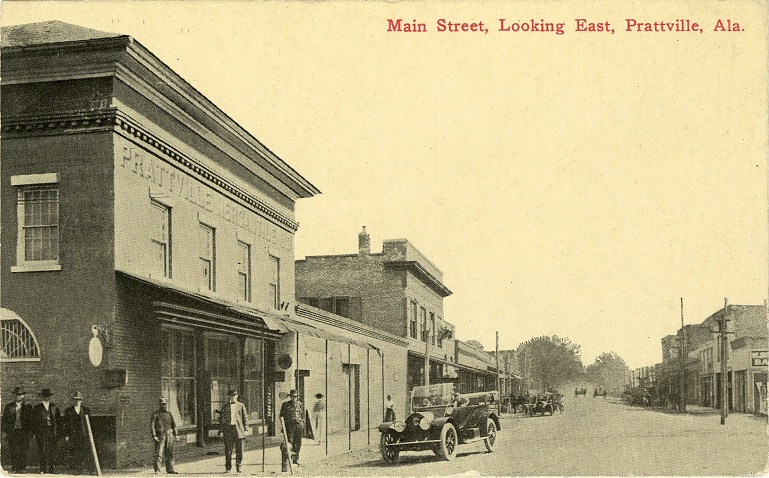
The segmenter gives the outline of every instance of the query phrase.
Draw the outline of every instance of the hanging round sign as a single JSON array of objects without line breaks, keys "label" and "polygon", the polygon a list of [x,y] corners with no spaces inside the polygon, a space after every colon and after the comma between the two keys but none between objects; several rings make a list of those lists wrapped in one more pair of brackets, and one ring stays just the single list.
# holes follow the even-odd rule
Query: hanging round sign
[{"label": "hanging round sign", "polygon": [[98,326],[92,326],[92,332],[93,336],[90,340],[89,345],[89,357],[90,361],[94,367],[98,367],[102,363],[103,355],[103,348],[100,339],[97,337],[98,333]]}]

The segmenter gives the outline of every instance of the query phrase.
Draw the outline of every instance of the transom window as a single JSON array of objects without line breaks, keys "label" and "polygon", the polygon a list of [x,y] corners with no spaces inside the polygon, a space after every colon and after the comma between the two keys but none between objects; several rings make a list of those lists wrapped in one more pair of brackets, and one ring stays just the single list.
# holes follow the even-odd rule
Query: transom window
[{"label": "transom window", "polygon": [[39,347],[36,340],[27,326],[21,321],[17,319],[2,319],[0,322],[0,361],[40,361]]}]

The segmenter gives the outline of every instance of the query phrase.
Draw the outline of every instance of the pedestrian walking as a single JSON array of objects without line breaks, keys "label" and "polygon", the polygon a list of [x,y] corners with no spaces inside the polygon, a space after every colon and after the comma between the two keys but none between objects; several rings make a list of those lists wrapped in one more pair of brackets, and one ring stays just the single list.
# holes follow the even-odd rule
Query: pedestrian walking
[{"label": "pedestrian walking", "polygon": [[22,473],[26,468],[27,456],[29,443],[32,430],[32,407],[24,402],[26,393],[21,387],[15,387],[13,392],[15,396],[15,400],[7,404],[3,409],[2,422],[2,433],[7,437],[8,443],[8,449],[11,459],[11,463],[12,471]]},{"label": "pedestrian walking", "polygon": [[392,399],[391,395],[387,395],[387,399],[385,403],[385,415],[384,422],[391,422],[396,420],[396,417],[394,409],[395,405]]},{"label": "pedestrian walking", "polygon": [[33,429],[37,440],[38,448],[38,453],[41,473],[54,473],[57,459],[57,442],[62,425],[62,417],[60,409],[56,404],[51,402],[51,398],[54,393],[48,388],[43,388],[41,392],[41,403],[37,405],[33,408]]},{"label": "pedestrian walking", "polygon": [[291,453],[289,457],[289,449],[287,445],[281,446],[282,458],[282,471],[287,471],[289,458],[293,463],[299,465],[299,457],[302,444],[302,440],[305,430],[305,421],[304,423],[305,412],[304,405],[298,399],[298,394],[296,390],[290,390],[289,399],[282,404],[279,417],[284,419],[285,425],[285,430]]},{"label": "pedestrian walking", "polygon": [[238,393],[235,389],[228,392],[229,402],[223,406],[220,415],[220,429],[219,434],[223,436],[225,448],[225,474],[231,471],[232,452],[234,446],[236,457],[236,471],[241,474],[241,467],[243,456],[243,443],[247,430],[247,420],[248,414],[245,406],[242,402],[238,401]]},{"label": "pedestrian walking", "polygon": [[151,431],[154,443],[154,468],[155,474],[159,473],[161,463],[165,462],[165,467],[167,474],[177,474],[174,468],[174,446],[177,436],[177,429],[173,416],[167,409],[167,399],[162,396],[159,400],[159,409],[153,412],[151,416]]},{"label": "pedestrian walking", "polygon": [[321,392],[315,395],[315,401],[313,405],[313,414],[312,418],[314,431],[314,435],[318,444],[322,443],[325,423],[326,409],[326,404],[324,396]]},{"label": "pedestrian walking", "polygon": [[83,396],[78,390],[72,395],[73,405],[65,409],[62,421],[63,425],[63,433],[67,448],[68,461],[71,469],[74,473],[79,474],[85,469],[92,473],[95,473],[92,457],[90,455],[90,443],[88,427],[85,416],[90,416],[90,410],[86,407],[82,405],[83,401]]}]

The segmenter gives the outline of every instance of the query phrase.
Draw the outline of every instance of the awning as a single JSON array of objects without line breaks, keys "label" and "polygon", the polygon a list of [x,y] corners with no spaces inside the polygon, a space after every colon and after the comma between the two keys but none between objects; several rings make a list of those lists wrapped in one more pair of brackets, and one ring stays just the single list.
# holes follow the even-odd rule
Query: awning
[{"label": "awning", "polygon": [[276,315],[258,309],[245,307],[217,297],[212,297],[188,290],[171,283],[137,276],[123,271],[117,270],[117,274],[133,281],[150,286],[157,292],[152,295],[153,312],[156,318],[162,322],[189,326],[213,331],[226,332],[260,338],[266,338],[276,340],[281,337],[281,330],[269,326],[266,322]]},{"label": "awning", "polygon": [[265,321],[271,328],[279,330],[284,333],[292,332],[323,339],[327,339],[335,342],[348,343],[362,348],[373,349],[379,349],[362,340],[356,339],[352,337],[348,337],[338,333],[331,332],[319,326],[298,321],[290,317],[272,317]]}]

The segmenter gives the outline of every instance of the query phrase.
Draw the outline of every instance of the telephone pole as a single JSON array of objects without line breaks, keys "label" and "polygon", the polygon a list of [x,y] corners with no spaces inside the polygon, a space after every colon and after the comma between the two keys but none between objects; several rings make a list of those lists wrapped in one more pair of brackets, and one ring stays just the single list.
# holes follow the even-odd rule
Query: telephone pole
[{"label": "telephone pole", "polygon": [[720,359],[721,371],[720,375],[721,405],[721,425],[725,425],[728,412],[728,405],[727,370],[727,353],[728,349],[727,345],[727,322],[729,322],[728,315],[728,301],[725,297],[723,313],[719,319],[717,319],[719,326],[720,352]]},{"label": "telephone pole", "polygon": [[681,380],[679,386],[680,390],[679,405],[679,410],[686,412],[686,397],[687,393],[686,368],[686,342],[684,321],[683,308],[683,298],[681,298],[681,335],[680,339],[681,371]]}]

